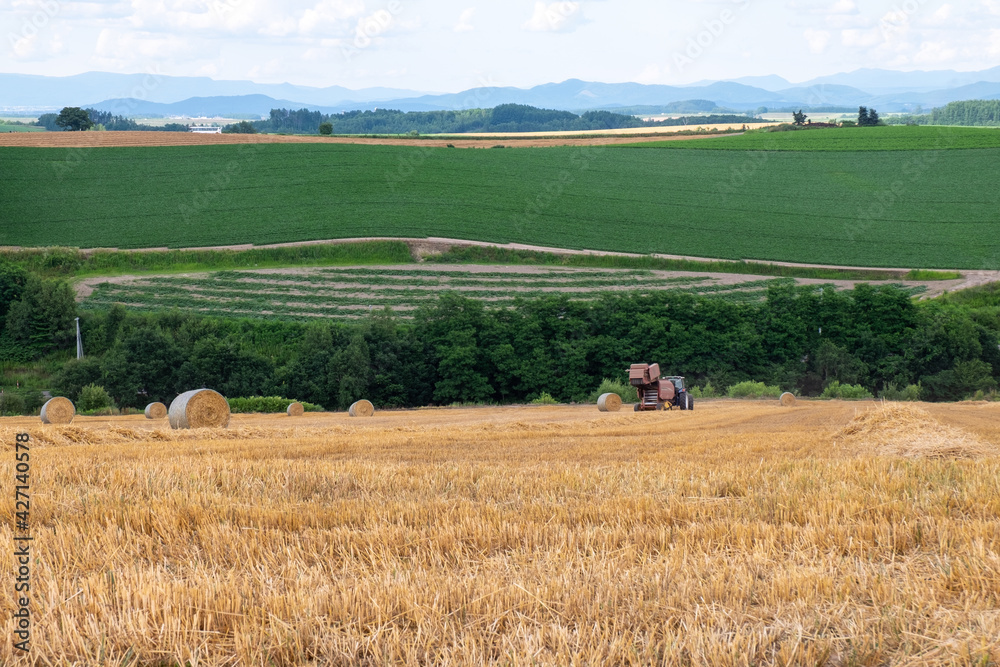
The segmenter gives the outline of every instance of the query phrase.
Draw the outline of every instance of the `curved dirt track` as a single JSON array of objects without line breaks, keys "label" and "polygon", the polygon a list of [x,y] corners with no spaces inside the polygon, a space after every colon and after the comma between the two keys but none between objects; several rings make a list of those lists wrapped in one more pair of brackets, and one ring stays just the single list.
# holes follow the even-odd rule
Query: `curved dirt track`
[{"label": "curved dirt track", "polygon": [[651,135],[617,136],[599,135],[584,136],[580,133],[560,137],[551,135],[539,136],[485,136],[467,139],[446,138],[438,139],[418,138],[324,137],[316,135],[282,135],[200,134],[184,132],[124,131],[120,132],[33,132],[0,134],[0,147],[51,147],[74,148],[222,145],[260,143],[312,143],[444,147],[451,145],[457,148],[490,148],[501,143],[508,147],[540,147],[605,145],[657,141],[677,141],[705,139],[721,136],[731,136],[740,132],[724,134],[682,135],[667,133]]}]

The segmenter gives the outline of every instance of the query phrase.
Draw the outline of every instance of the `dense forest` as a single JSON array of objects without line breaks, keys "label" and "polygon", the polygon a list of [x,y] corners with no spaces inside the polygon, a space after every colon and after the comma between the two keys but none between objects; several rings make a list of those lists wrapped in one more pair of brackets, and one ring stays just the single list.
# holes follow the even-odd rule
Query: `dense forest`
[{"label": "dense forest", "polygon": [[407,112],[385,109],[370,111],[352,111],[339,114],[327,115],[318,111],[278,109],[271,110],[269,119],[253,122],[257,132],[270,133],[312,134],[319,132],[321,124],[328,123],[332,134],[455,134],[475,132],[536,132],[579,131],[689,125],[693,126],[721,123],[737,124],[759,122],[746,115],[716,115],[669,119],[662,121],[645,121],[637,117],[609,111],[589,111],[579,115],[566,111],[540,109],[526,105],[506,104],[490,109],[447,111]]},{"label": "dense forest", "polygon": [[[120,306],[80,316],[86,358],[67,361],[67,352],[73,349],[75,305],[70,287],[62,280],[40,278],[16,266],[0,266],[0,355],[6,366],[57,359],[46,389],[76,399],[86,385],[102,385],[119,407],[140,407],[154,400],[167,402],[186,388],[208,386],[228,396],[281,395],[341,410],[362,396],[385,408],[461,402],[523,402],[547,393],[561,401],[586,400],[604,378],[621,379],[630,362],[657,361],[666,373],[685,375],[693,386],[725,387],[750,379],[815,396],[833,382],[862,385],[874,394],[919,384],[926,400],[956,400],[996,389],[1000,362],[1000,291],[983,288],[974,294],[918,304],[896,287],[861,285],[849,292],[813,287],[773,286],[761,303],[740,304],[686,293],[610,294],[593,303],[556,296],[518,301],[513,308],[496,309],[449,292],[405,321],[381,311],[355,323],[339,324],[215,318],[174,312],[134,314]],[[36,410],[42,399],[37,389],[6,387],[24,411]]]},{"label": "dense forest", "polygon": [[987,127],[1000,127],[1000,100],[971,100],[950,103],[943,107],[934,109],[929,113],[903,116],[886,119],[887,124],[947,125]]}]

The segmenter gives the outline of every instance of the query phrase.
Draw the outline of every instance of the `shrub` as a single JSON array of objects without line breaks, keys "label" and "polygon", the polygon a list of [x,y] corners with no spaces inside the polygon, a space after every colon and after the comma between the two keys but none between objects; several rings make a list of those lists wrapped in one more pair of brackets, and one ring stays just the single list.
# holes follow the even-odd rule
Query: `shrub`
[{"label": "shrub", "polygon": [[97,411],[114,408],[114,401],[105,389],[101,386],[92,383],[82,387],[76,402],[76,407],[78,411],[83,412]]},{"label": "shrub", "polygon": [[547,392],[542,392],[538,397],[529,402],[532,404],[539,405],[554,405],[559,403]]},{"label": "shrub", "polygon": [[824,399],[859,400],[875,398],[872,393],[860,385],[841,384],[841,382],[834,380],[824,391],[819,398]]},{"label": "shrub", "polygon": [[15,393],[5,391],[0,393],[0,416],[14,416],[23,414],[25,410],[25,401],[21,396]]},{"label": "shrub", "polygon": [[701,388],[694,386],[689,389],[689,392],[693,398],[714,398],[720,395],[712,385],[710,381],[709,381]]},{"label": "shrub", "polygon": [[324,122],[319,125],[319,133],[322,135],[331,135],[333,131],[333,127],[332,123],[328,122]]},{"label": "shrub", "polygon": [[909,385],[901,390],[893,383],[889,383],[883,391],[879,392],[878,397],[881,399],[891,401],[920,401],[921,385]]},{"label": "shrub", "polygon": [[[249,397],[228,398],[231,413],[282,413],[287,411],[288,406],[297,400],[278,397],[268,397],[255,396]],[[322,406],[306,402],[298,401],[302,403],[305,412],[318,412],[323,411]]]},{"label": "shrub", "polygon": [[623,403],[634,403],[638,401],[637,390],[630,385],[616,379],[614,380],[605,378],[601,383],[597,390],[590,395],[590,402],[596,403],[600,396],[607,393],[617,394],[621,399]]},{"label": "shrub", "polygon": [[782,391],[780,387],[766,385],[762,382],[744,381],[730,387],[727,393],[728,397],[733,398],[777,398],[781,395]]}]

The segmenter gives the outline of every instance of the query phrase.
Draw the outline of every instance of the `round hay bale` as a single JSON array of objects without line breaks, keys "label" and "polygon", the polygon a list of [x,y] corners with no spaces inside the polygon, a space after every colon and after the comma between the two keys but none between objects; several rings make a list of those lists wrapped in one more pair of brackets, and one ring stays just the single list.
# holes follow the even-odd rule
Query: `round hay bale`
[{"label": "round hay bale", "polygon": [[228,426],[230,418],[230,410],[227,400],[219,393],[209,389],[197,389],[180,394],[171,403],[168,414],[170,426],[174,429],[203,428],[216,428]]},{"label": "round hay bale", "polygon": [[71,423],[75,415],[75,407],[70,399],[63,397],[54,397],[46,402],[41,408],[40,417],[43,424],[67,424]]},{"label": "round hay bale", "polygon": [[794,394],[789,392],[785,392],[780,396],[779,400],[781,405],[785,407],[792,407],[796,405],[797,400]]},{"label": "round hay bale", "polygon": [[292,402],[288,407],[286,411],[288,416],[296,417],[298,416],[302,416],[304,412],[304,406],[299,402]]},{"label": "round hay bale", "polygon": [[152,420],[158,420],[166,418],[168,414],[167,407],[162,403],[158,402],[154,402],[147,405],[144,412],[146,418]]},{"label": "round hay bale", "polygon": [[367,400],[360,400],[351,405],[349,409],[349,415],[353,417],[372,417],[375,411],[373,404]]},{"label": "round hay bale", "polygon": [[597,403],[599,411],[604,412],[618,412],[622,406],[622,400],[618,394],[612,393],[605,393],[600,396]]}]

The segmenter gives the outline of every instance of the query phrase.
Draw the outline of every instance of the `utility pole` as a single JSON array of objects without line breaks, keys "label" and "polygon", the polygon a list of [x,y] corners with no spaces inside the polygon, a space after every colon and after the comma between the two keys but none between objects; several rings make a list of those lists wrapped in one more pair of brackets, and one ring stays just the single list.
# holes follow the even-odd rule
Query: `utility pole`
[{"label": "utility pole", "polygon": [[81,334],[80,330],[79,317],[75,318],[76,324],[76,332],[77,354],[77,360],[82,359],[84,355]]}]

